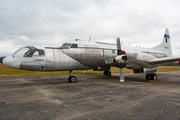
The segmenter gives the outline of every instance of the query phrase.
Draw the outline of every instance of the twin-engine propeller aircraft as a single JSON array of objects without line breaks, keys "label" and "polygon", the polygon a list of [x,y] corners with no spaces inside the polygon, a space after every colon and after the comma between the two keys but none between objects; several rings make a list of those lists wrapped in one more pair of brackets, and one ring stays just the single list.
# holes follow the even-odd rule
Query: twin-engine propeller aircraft
[{"label": "twin-engine propeller aircraft", "polygon": [[170,41],[170,37],[168,29],[166,29],[165,32],[162,43],[152,48],[142,48],[138,47],[124,46],[120,44],[120,40],[121,39],[117,38],[117,44],[111,44],[95,42],[87,42],[77,41],[70,43],[65,43],[60,47],[56,48],[50,47],[45,47],[45,49],[38,49],[32,46],[23,47],[18,50],[11,56],[7,57],[3,60],[3,64],[8,67],[18,69],[28,70],[35,71],[70,71],[70,75],[68,81],[73,83],[76,82],[76,77],[72,75],[72,70],[85,70],[92,69],[95,71],[104,71],[104,75],[111,76],[111,72],[109,71],[111,67],[116,67],[120,68],[120,82],[124,82],[124,77],[122,68],[125,67],[131,69],[133,69],[134,73],[142,73],[146,74],[146,80],[157,80],[156,70],[158,65],[164,63],[176,61],[180,61],[180,57],[172,57],[171,45]]}]

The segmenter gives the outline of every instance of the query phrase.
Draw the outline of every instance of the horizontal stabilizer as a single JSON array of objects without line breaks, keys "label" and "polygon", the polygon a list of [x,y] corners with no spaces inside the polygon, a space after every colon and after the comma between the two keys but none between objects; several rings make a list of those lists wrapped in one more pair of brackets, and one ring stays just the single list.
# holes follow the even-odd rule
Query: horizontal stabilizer
[{"label": "horizontal stabilizer", "polygon": [[180,57],[167,57],[165,58],[159,58],[148,61],[148,63],[153,64],[151,65],[161,64],[165,63],[172,62],[180,61]]}]

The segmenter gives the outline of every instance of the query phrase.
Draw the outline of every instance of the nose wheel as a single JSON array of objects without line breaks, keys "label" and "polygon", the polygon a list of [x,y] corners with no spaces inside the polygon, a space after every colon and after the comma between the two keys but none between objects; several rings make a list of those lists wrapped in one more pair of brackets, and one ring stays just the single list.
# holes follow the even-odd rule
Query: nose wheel
[{"label": "nose wheel", "polygon": [[68,79],[69,82],[71,83],[75,83],[76,81],[76,77],[72,75],[72,71],[69,71],[70,75]]},{"label": "nose wheel", "polygon": [[157,80],[157,75],[155,74],[147,74],[146,77],[147,82],[149,80]]},{"label": "nose wheel", "polygon": [[74,76],[70,76],[68,79],[69,82],[72,83],[76,82],[76,77]]}]

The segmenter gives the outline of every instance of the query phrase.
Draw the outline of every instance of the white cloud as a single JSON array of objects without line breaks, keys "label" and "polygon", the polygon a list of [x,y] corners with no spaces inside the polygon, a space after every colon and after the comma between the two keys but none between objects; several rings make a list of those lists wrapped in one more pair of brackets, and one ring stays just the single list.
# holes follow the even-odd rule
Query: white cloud
[{"label": "white cloud", "polygon": [[10,53],[9,48],[12,51],[16,51],[18,46],[19,47],[31,45],[39,47],[48,46],[61,46],[62,43],[66,41],[71,41],[77,38],[84,40],[88,40],[89,36],[91,36],[92,40],[99,41],[115,42],[116,37],[121,37],[121,40],[126,44],[136,45],[146,47],[151,47],[156,44],[160,43],[162,41],[165,28],[169,28],[171,36],[172,46],[174,54],[178,55],[179,45],[178,39],[180,38],[179,32],[180,30],[180,26],[179,22],[180,18],[178,15],[180,14],[179,1],[175,0],[167,1],[169,0],[158,0],[154,1],[144,0],[135,0],[137,1],[129,0],[124,1],[122,0],[83,0],[85,1],[77,0],[65,0],[67,1],[59,0],[37,0],[39,1],[31,0],[15,0],[17,1],[9,0],[0,0],[0,46],[0,55],[9,55]]}]

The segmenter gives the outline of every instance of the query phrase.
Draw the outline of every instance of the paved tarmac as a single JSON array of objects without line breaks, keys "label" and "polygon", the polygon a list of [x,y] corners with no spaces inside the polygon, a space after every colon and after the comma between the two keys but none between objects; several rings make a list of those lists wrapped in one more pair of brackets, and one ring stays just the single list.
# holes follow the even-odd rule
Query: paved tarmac
[{"label": "paved tarmac", "polygon": [[117,120],[121,119],[138,120],[148,120],[157,119],[168,120],[172,119],[176,120],[180,119],[180,72],[157,72],[158,78],[158,82],[147,82],[145,79],[145,75],[135,75],[131,73],[125,74],[125,83],[120,83],[118,74],[112,74],[112,77],[108,78],[103,76],[99,74],[92,74],[76,75],[77,79],[77,83],[69,83],[67,79],[69,77],[66,75],[62,76],[44,77],[10,78],[0,78],[0,120],[18,119],[31,120],[47,119],[58,120],[84,120],[88,119],[101,120]]}]

